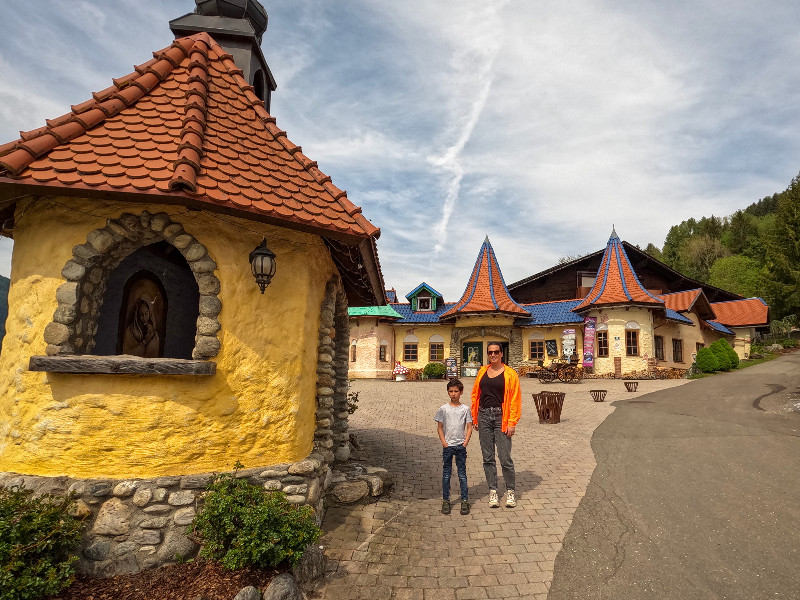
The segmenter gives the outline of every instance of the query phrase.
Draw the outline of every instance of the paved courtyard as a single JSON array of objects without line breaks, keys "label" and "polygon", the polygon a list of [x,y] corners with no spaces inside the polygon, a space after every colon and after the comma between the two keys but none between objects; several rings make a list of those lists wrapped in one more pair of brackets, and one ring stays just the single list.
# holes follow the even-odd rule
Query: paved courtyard
[{"label": "paved courtyard", "polygon": [[[596,465],[590,444],[593,431],[613,411],[612,402],[687,383],[683,380],[641,381],[636,392],[627,392],[621,380],[588,380],[575,384],[541,384],[535,379],[522,380],[523,415],[512,442],[517,478],[517,508],[489,509],[477,433],[469,443],[467,467],[472,509],[468,516],[459,515],[457,503],[451,516],[441,515],[441,450],[433,417],[438,407],[447,401],[445,382],[353,381],[351,389],[359,392],[359,408],[351,418],[351,431],[355,433],[362,448],[353,455],[367,464],[386,468],[396,477],[392,492],[365,506],[331,508],[326,515],[321,543],[325,545],[329,571],[313,597],[328,599],[451,599],[518,598],[542,600],[547,597],[555,558]],[[544,389],[567,392],[560,424],[539,424],[531,394]],[[597,403],[591,400],[589,389],[608,389],[605,402]],[[451,498],[458,499],[458,482],[455,472],[451,482]],[[468,403],[473,379],[465,379],[464,403]],[[500,474],[500,492],[504,491]]]}]

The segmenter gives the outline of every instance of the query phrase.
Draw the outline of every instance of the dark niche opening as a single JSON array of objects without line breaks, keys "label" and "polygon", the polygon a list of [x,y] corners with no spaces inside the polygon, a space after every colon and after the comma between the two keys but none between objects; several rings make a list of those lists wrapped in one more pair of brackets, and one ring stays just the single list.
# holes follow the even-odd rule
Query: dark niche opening
[{"label": "dark niche opening", "polygon": [[199,292],[197,283],[186,260],[176,248],[167,242],[163,241],[137,249],[127,256],[109,276],[98,320],[94,354],[104,356],[119,354],[131,354],[148,358],[161,357],[191,359],[195,343],[196,325],[199,309]]},{"label": "dark niche opening", "polygon": [[264,91],[266,86],[265,83],[264,73],[260,68],[255,72],[252,84],[256,95],[260,100],[265,101],[265,95]]}]

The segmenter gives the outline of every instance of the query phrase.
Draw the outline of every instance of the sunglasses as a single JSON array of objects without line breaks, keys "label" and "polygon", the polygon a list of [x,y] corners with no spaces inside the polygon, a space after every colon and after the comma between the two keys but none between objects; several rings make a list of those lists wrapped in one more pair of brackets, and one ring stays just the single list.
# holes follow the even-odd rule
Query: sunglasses
[{"label": "sunglasses", "polygon": [[487,351],[487,354],[490,355],[496,355],[502,354],[502,351]]}]

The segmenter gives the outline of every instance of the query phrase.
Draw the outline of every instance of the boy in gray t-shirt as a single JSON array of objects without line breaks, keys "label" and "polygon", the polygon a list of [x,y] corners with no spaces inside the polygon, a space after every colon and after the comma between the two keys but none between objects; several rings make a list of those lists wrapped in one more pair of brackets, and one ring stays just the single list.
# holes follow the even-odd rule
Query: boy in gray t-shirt
[{"label": "boy in gray t-shirt", "polygon": [[434,418],[437,423],[438,433],[443,449],[443,471],[442,484],[443,494],[442,513],[447,514],[451,513],[450,498],[450,482],[452,471],[452,459],[455,458],[460,488],[461,506],[460,513],[464,515],[469,514],[470,508],[468,501],[468,489],[466,473],[466,450],[472,431],[472,418],[470,408],[460,403],[460,398],[463,393],[464,386],[460,380],[451,378],[447,385],[447,391],[451,402],[440,407]]}]

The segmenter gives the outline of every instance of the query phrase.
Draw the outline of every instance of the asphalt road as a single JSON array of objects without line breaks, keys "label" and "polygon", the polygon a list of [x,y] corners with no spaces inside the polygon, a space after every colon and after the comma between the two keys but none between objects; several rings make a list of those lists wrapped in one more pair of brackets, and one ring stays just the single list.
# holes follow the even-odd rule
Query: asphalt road
[{"label": "asphalt road", "polygon": [[558,555],[548,600],[615,599],[692,599],[800,599],[800,352],[736,372],[717,375],[627,401],[616,402],[616,410],[595,431],[591,444],[598,463]]}]

